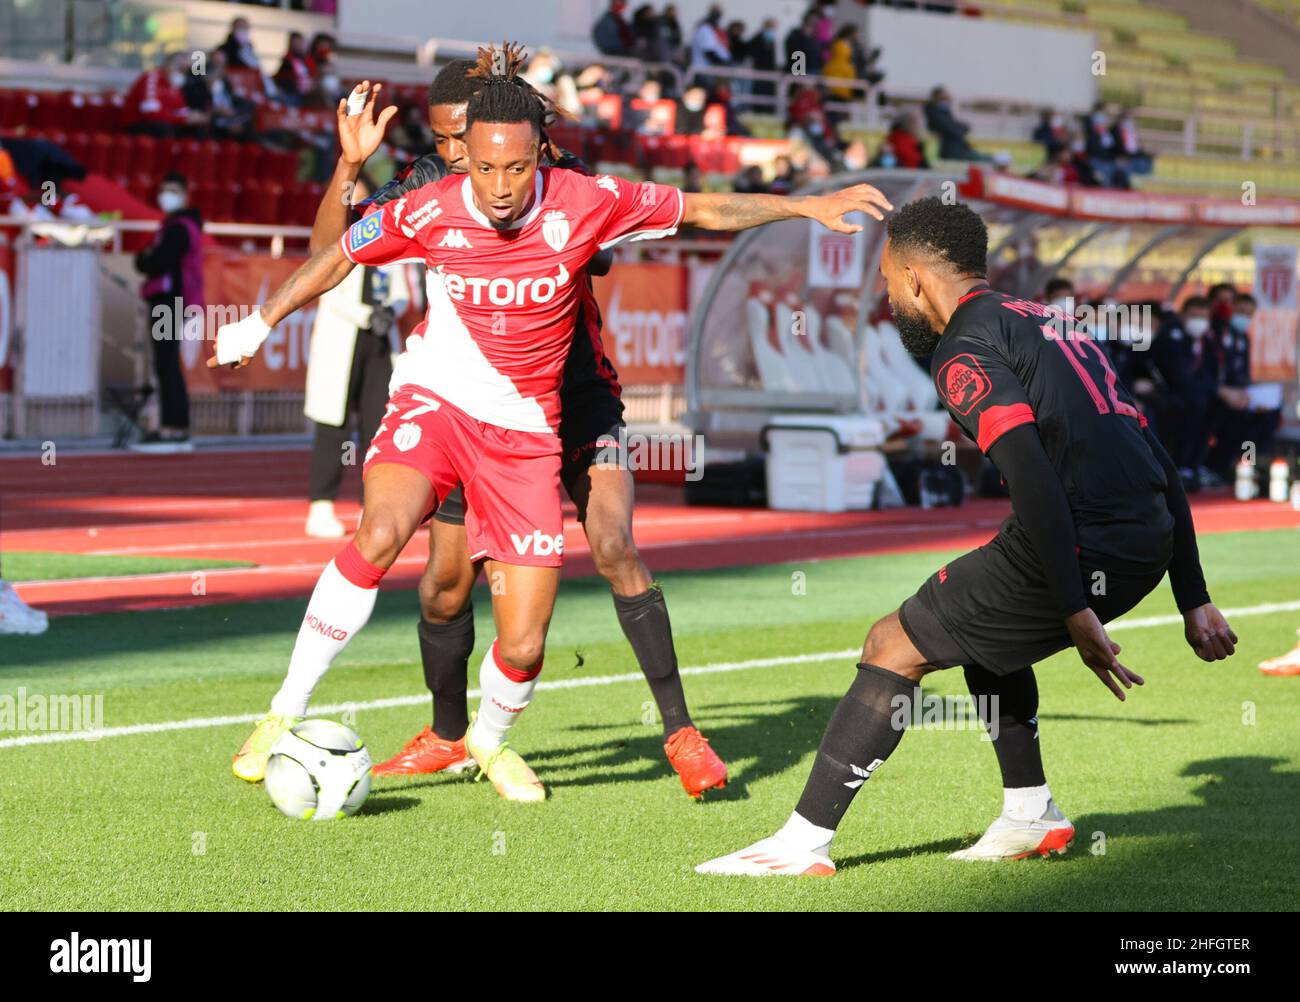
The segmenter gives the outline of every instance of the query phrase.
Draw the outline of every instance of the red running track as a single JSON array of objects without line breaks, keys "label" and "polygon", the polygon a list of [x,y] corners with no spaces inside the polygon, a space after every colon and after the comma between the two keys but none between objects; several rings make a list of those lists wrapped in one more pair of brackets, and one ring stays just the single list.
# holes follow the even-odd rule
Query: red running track
[{"label": "red running track", "polygon": [[[25,582],[17,587],[26,601],[55,615],[180,607],[191,605],[307,596],[323,566],[342,544],[303,536],[308,459],[305,449],[204,451],[178,456],[148,456],[122,453],[63,456],[47,467],[37,457],[0,459],[0,547],[4,550],[245,560],[257,566],[204,571],[204,596],[194,596],[195,577],[188,571],[132,576]],[[698,569],[910,551],[973,547],[989,539],[1009,510],[1006,501],[973,501],[958,509],[899,509],[881,512],[809,513],[685,506],[680,487],[640,484],[634,530],[645,561],[655,571]],[[1266,501],[1238,504],[1223,491],[1197,497],[1194,507],[1199,532],[1300,528],[1300,513]],[[565,576],[593,574],[590,552],[571,505],[565,504]],[[384,588],[414,588],[425,561],[428,532],[420,531],[385,579]],[[354,474],[337,509],[346,524],[353,522],[359,511]]]}]

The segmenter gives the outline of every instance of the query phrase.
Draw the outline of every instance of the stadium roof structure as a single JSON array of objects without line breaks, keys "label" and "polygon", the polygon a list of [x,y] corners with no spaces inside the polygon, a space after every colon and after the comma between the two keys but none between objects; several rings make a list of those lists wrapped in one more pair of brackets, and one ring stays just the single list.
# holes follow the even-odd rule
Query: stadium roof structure
[{"label": "stadium roof structure", "polygon": [[[890,317],[878,266],[886,232],[871,221],[854,239],[832,234],[809,220],[789,220],[741,233],[716,267],[693,313],[687,348],[686,422],[723,448],[756,450],[762,428],[774,414],[793,412],[858,413],[865,410],[863,330]],[[1252,240],[1300,244],[1300,205],[1293,202],[1236,200],[1056,186],[973,167],[965,172],[870,170],[830,178],[804,190],[808,194],[863,182],[875,185],[897,206],[930,195],[956,196],[979,210],[989,227],[989,279],[996,289],[1028,297],[1040,296],[1048,280],[1059,273],[1071,278],[1082,300],[1173,303],[1208,281],[1227,280],[1248,288],[1253,280]],[[838,337],[840,357],[855,354],[854,392],[841,379],[834,390],[813,387],[797,373],[769,374],[781,365],[783,330],[793,317],[821,341],[809,348],[835,350],[831,336]],[[767,378],[760,372],[765,340],[772,346]]]}]

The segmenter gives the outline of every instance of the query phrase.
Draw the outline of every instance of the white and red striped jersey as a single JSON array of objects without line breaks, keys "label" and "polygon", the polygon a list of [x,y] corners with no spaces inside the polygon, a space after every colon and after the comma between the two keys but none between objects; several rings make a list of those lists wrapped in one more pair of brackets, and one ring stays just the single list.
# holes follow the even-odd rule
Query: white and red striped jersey
[{"label": "white and red striped jersey", "polygon": [[597,251],[629,240],[652,239],[675,234],[685,208],[679,189],[607,176],[587,177],[572,170],[538,168],[531,208],[507,230],[498,231],[475,204],[468,176],[452,175],[388,202],[353,225],[341,238],[343,254],[360,265],[419,259],[428,265],[429,310],[424,321],[409,338],[392,385],[413,384],[432,391],[479,420],[504,428],[533,432],[556,431],[560,415],[559,391],[587,263]]}]

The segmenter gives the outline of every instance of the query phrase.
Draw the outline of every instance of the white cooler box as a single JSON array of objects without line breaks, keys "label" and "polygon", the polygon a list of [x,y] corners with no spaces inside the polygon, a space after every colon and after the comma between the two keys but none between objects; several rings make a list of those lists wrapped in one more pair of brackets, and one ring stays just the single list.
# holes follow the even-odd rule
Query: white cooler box
[{"label": "white cooler box", "polygon": [[866,415],[818,415],[781,415],[763,428],[762,439],[767,451],[766,472],[768,507],[777,510],[827,511],[863,510],[872,507],[876,485],[886,473],[887,467],[879,448],[886,438],[882,421]]}]

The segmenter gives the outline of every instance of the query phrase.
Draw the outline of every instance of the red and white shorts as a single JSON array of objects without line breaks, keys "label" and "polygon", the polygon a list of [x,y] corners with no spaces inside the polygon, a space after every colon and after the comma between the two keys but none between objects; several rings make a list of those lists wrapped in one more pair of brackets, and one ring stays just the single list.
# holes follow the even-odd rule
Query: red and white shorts
[{"label": "red and white shorts", "polygon": [[468,509],[465,524],[471,560],[487,558],[509,564],[556,567],[562,565],[563,527],[560,490],[561,444],[557,435],[506,429],[474,419],[438,395],[414,385],[404,385],[391,398],[365,458],[363,476],[374,464],[395,463],[414,468],[428,479],[438,500],[445,497],[458,484],[463,484]]}]

